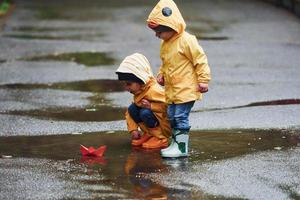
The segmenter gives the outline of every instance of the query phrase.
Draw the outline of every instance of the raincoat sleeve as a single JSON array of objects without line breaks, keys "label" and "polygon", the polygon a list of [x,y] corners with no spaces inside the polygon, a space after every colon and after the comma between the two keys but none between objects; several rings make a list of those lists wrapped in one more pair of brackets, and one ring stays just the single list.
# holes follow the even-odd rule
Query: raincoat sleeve
[{"label": "raincoat sleeve", "polygon": [[203,50],[198,43],[197,39],[194,36],[190,38],[186,46],[185,51],[186,55],[191,62],[192,62],[194,67],[195,67],[195,71],[197,75],[198,78],[197,79],[198,83],[208,83],[210,80],[211,79],[210,70],[205,52]]},{"label": "raincoat sleeve", "polygon": [[134,130],[138,130],[138,124],[133,120],[129,114],[128,109],[125,114],[125,116],[127,124],[127,128],[129,132],[133,131]]}]

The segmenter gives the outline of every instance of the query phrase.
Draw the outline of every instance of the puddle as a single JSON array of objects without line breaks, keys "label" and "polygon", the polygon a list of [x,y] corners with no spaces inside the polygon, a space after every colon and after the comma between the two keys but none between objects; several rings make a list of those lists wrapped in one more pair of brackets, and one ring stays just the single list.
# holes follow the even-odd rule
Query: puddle
[{"label": "puddle", "polygon": [[283,150],[290,147],[295,146],[300,143],[300,132],[286,132],[278,130],[257,130],[259,131],[251,130],[227,130],[222,132],[193,132],[191,141],[192,149],[192,154],[195,154],[189,158],[195,161],[200,160],[204,161],[217,160],[229,158],[251,153],[259,151],[272,150]]},{"label": "puddle", "polygon": [[82,30],[83,26],[82,28],[78,27],[51,27],[33,26],[14,26],[16,27],[12,27],[13,32],[14,31],[27,32],[34,32],[38,33],[43,32],[59,32],[64,31],[62,32],[69,31],[78,31]]},{"label": "puddle", "polygon": [[113,20],[114,16],[112,13],[112,8],[120,8],[120,9],[139,5],[142,6],[147,6],[145,5],[153,6],[155,3],[155,1],[143,0],[128,0],[120,1],[116,0],[106,1],[89,1],[85,2],[75,0],[77,1],[64,1],[62,6],[62,1],[55,1],[47,2],[46,6],[44,2],[34,2],[29,8],[35,12],[35,17],[40,20],[57,20],[80,21],[105,20]]},{"label": "puddle", "polygon": [[76,41],[80,40],[91,41],[97,38],[102,37],[105,35],[100,33],[98,34],[76,34],[59,36],[43,35],[24,34],[6,34],[3,36],[19,39],[30,39],[47,40],[76,40]]},{"label": "puddle", "polygon": [[123,120],[125,115],[126,108],[122,108],[103,105],[96,105],[91,107],[81,108],[47,108],[40,110],[17,110],[5,112],[6,114],[35,117],[35,118],[42,119],[58,120],[67,121],[81,121],[79,122],[87,121],[85,122],[92,121],[108,121]]},{"label": "puddle", "polygon": [[[40,119],[62,120],[65,121],[108,121],[123,120],[126,108],[112,106],[110,101],[101,93],[109,93],[113,92],[124,91],[124,88],[120,81],[116,80],[88,80],[84,81],[65,82],[49,84],[11,84],[1,85],[0,88],[9,89],[23,89],[27,90],[40,89],[55,89],[76,91],[89,92],[94,93],[86,98],[89,100],[89,105],[84,107],[70,107],[55,106],[47,107],[39,109],[31,110],[18,110],[4,111],[1,113],[6,114],[28,116]],[[20,101],[23,97],[19,95],[16,101]],[[33,104],[37,103],[33,100],[27,103]]]},{"label": "puddle", "polygon": [[[117,131],[112,133],[102,132],[93,133],[78,135],[31,136],[0,137],[0,153],[3,155],[11,155],[14,157],[32,157],[52,159],[71,159],[80,158],[79,145],[92,146],[107,145],[108,148],[105,154],[107,159],[115,160],[114,155],[116,158],[125,157],[129,154],[137,154],[138,157],[149,156],[160,152],[157,150],[147,150],[139,148],[131,148],[129,140],[130,136],[127,132]],[[261,151],[272,150],[283,150],[295,146],[300,143],[300,132],[296,131],[270,130],[228,130],[219,132],[209,131],[192,131],[190,140],[191,150],[188,160],[191,162],[196,161],[206,162],[212,160],[217,160],[230,158]]]},{"label": "puddle", "polygon": [[196,36],[198,38],[196,39],[205,40],[227,40],[230,38],[226,36],[213,36],[215,35],[209,36],[212,34],[219,32],[222,28],[222,26],[215,24],[207,23],[209,24],[201,24],[197,26],[194,26],[196,25],[187,28],[187,31],[192,34]]},{"label": "puddle", "polygon": [[71,3],[73,4],[69,6],[64,5],[63,7],[59,6],[61,4],[57,3],[57,5],[52,5],[52,6],[48,4],[48,7],[39,7],[35,13],[35,17],[39,20],[62,20],[73,21],[77,21],[108,20],[113,20],[113,14],[112,16],[110,10],[105,10],[103,9],[103,5],[98,5],[97,7],[93,7],[95,8],[99,8],[97,10],[95,9],[91,9],[93,8],[91,5],[89,6],[88,10],[83,8],[84,6],[81,1],[80,3],[83,7],[74,7],[75,3]]},{"label": "puddle", "polygon": [[89,30],[88,31],[86,27],[62,27],[30,26],[14,26],[16,27],[12,27],[12,29],[13,33],[2,35],[5,37],[9,37],[19,39],[26,39],[31,40],[29,39],[48,40],[74,40],[78,41],[79,40],[92,41],[96,39],[98,39],[104,36],[106,34],[100,33],[102,32],[99,27],[98,29],[97,27],[93,28],[89,28]]},{"label": "puddle", "polygon": [[79,64],[82,64],[86,66],[110,65],[114,64],[116,60],[112,57],[109,55],[112,53],[94,52],[76,52],[72,53],[60,53],[47,55],[35,56],[34,57],[21,59],[21,60],[32,61],[64,61],[75,62]]},{"label": "puddle", "polygon": [[279,100],[275,100],[271,101],[259,102],[249,104],[245,106],[242,107],[262,106],[266,106],[281,105],[287,105],[300,104],[300,99],[283,99]]},{"label": "puddle", "polygon": [[[66,172],[67,177],[78,174],[89,178],[84,181],[73,179],[80,188],[84,186],[86,189],[93,190],[96,183],[112,188],[116,193],[123,191],[130,198],[146,199],[157,198],[167,199],[167,197],[174,197],[174,199],[200,199],[213,199],[217,198],[205,194],[194,192],[191,190],[175,190],[156,183],[147,178],[147,174],[155,173],[162,175],[172,169],[178,160],[182,164],[184,160],[181,159],[171,160],[161,158],[158,150],[143,150],[139,148],[131,148],[128,132],[119,132],[109,133],[104,132],[100,133],[96,133],[77,135],[41,136],[32,136],[0,137],[0,155],[10,155],[13,157],[5,160],[15,160],[21,157],[34,159],[39,158],[44,158],[53,160],[52,167],[56,168],[57,173]],[[260,131],[251,130],[233,131],[227,131],[220,132],[191,132],[191,151],[190,155],[186,160],[185,164],[176,167],[188,167],[196,162],[209,162],[213,160],[223,159],[240,156],[251,153],[268,150],[275,150],[279,147],[281,151],[297,145],[300,141],[300,137],[299,133],[286,132],[278,130]],[[80,143],[81,145],[98,147],[106,144],[107,150],[102,158],[92,158],[82,157],[79,150]],[[95,176],[100,174],[107,179],[96,179]],[[81,164],[84,164],[89,167],[87,169]],[[228,199],[219,196],[218,199]],[[65,161],[65,163],[60,163],[57,161]],[[105,194],[99,193],[100,196]]]},{"label": "puddle", "polygon": [[280,99],[282,100],[265,101],[260,102],[256,102],[241,106],[228,107],[224,108],[216,108],[201,110],[196,110],[192,112],[195,112],[209,111],[226,110],[237,109],[251,107],[264,106],[268,106],[285,105],[295,105],[300,104],[300,99]]},{"label": "puddle", "polygon": [[204,40],[217,40],[215,41],[222,40],[227,40],[230,38],[226,36],[197,36],[196,35],[197,39]]},{"label": "puddle", "polygon": [[69,90],[76,91],[91,92],[95,93],[110,92],[117,92],[124,91],[124,87],[120,81],[116,80],[102,79],[98,79],[100,80],[86,80],[82,81],[64,82],[45,84],[10,84],[0,85],[0,88],[9,89],[54,89]]}]

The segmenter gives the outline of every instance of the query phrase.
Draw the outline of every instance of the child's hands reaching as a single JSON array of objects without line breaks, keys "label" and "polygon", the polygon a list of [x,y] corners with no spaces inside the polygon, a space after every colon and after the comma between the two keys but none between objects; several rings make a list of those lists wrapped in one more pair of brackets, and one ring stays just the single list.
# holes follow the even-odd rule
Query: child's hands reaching
[{"label": "child's hands reaching", "polygon": [[151,109],[151,103],[146,99],[142,99],[141,102],[141,107]]},{"label": "child's hands reaching", "polygon": [[202,93],[206,93],[208,90],[208,84],[204,83],[199,83],[198,86],[198,90]]},{"label": "child's hands reaching", "polygon": [[135,130],[131,132],[132,138],[132,140],[136,140],[141,138],[141,135],[139,131],[137,130]]},{"label": "child's hands reaching", "polygon": [[164,86],[164,78],[162,74],[159,74],[156,79],[159,84],[163,86]]}]

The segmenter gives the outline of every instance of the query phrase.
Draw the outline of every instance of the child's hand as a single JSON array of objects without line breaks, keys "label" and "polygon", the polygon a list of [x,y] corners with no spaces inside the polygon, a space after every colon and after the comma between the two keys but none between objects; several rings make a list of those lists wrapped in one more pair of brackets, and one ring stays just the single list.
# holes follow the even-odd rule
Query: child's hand
[{"label": "child's hand", "polygon": [[142,99],[141,102],[141,107],[151,109],[151,103],[146,99]]},{"label": "child's hand", "polygon": [[206,93],[208,90],[208,84],[204,83],[199,83],[198,86],[198,90],[202,93]]},{"label": "child's hand", "polygon": [[141,135],[139,131],[137,130],[135,130],[131,132],[132,136],[132,140],[136,140],[141,138]]},{"label": "child's hand", "polygon": [[160,85],[164,86],[164,79],[163,75],[159,74],[161,75],[158,75],[156,79],[157,81]]}]

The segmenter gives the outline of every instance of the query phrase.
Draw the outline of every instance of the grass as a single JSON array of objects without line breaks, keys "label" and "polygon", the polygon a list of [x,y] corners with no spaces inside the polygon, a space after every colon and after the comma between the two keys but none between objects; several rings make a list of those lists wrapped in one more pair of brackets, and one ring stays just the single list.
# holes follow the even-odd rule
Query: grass
[{"label": "grass", "polygon": [[1,3],[0,4],[0,16],[3,15],[5,15],[9,9],[11,5],[11,1],[9,0],[5,0]]}]

